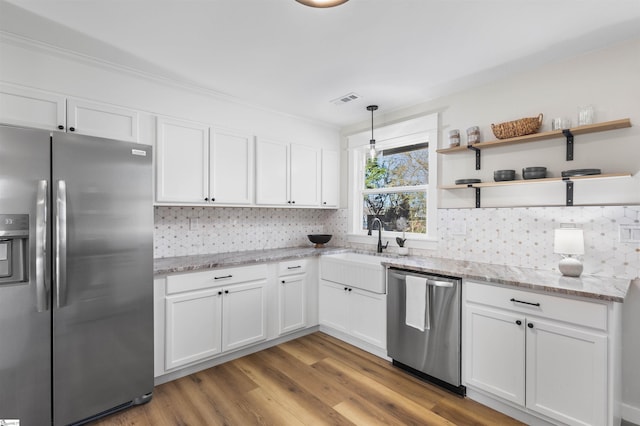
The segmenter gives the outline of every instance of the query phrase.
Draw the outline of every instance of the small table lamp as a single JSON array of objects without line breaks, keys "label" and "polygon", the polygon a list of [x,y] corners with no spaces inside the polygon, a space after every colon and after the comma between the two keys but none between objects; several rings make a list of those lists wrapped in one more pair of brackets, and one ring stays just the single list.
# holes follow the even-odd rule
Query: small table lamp
[{"label": "small table lamp", "polygon": [[582,229],[574,228],[561,228],[554,230],[554,252],[563,255],[563,259],[559,262],[559,270],[563,275],[573,277],[579,277],[583,270],[583,263],[576,257],[572,257],[572,255],[578,256],[584,254],[584,237]]}]

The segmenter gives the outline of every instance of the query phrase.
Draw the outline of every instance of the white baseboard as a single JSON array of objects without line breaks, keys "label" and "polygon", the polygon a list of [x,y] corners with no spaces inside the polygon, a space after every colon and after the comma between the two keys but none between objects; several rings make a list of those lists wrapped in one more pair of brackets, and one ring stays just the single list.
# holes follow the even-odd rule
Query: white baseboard
[{"label": "white baseboard", "polygon": [[212,359],[177,369],[178,370],[154,377],[154,385],[156,386],[197,372],[250,354],[272,347],[277,345],[318,331],[319,326],[313,326],[308,328],[295,332],[270,340],[248,346],[235,351],[219,355]]},{"label": "white baseboard", "polygon": [[391,358],[388,357],[385,348],[381,348],[372,344],[352,336],[348,334],[324,325],[320,325],[318,330],[354,346],[381,358],[391,361]]},{"label": "white baseboard", "polygon": [[637,407],[623,403],[622,406],[622,418],[627,421],[640,425],[640,407]]}]

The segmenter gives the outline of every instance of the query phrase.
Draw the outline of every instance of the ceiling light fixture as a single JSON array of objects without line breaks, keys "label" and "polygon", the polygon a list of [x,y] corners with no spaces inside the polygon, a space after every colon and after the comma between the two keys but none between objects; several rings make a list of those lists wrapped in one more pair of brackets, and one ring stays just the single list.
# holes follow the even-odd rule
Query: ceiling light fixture
[{"label": "ceiling light fixture", "polygon": [[366,109],[371,112],[371,132],[370,147],[369,154],[371,159],[375,159],[375,158],[377,154],[375,146],[374,131],[373,112],[377,110],[379,106],[375,105],[369,105]]},{"label": "ceiling light fixture", "polygon": [[295,0],[304,5],[317,8],[328,8],[340,5],[347,2],[349,0]]}]

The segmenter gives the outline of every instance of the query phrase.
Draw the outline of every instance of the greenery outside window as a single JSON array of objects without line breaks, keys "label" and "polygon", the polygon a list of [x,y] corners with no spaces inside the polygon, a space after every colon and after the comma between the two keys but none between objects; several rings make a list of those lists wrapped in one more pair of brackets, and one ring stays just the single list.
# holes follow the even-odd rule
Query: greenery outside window
[{"label": "greenery outside window", "polygon": [[377,150],[379,155],[372,161],[368,158],[370,133],[366,131],[348,136],[349,158],[349,228],[348,241],[352,243],[373,244],[377,234],[377,224],[375,235],[368,236],[368,232],[376,216],[383,224],[382,239],[391,243],[390,247],[397,246],[395,238],[405,234],[406,242],[404,247],[424,249],[432,249],[437,247],[437,178],[438,114],[430,114],[387,125],[380,126],[375,129]]},{"label": "greenery outside window", "polygon": [[367,160],[364,170],[364,187],[362,191],[362,230],[370,230],[375,217],[382,221],[384,231],[390,231],[423,234],[427,233],[427,196],[429,169],[429,143],[420,143],[381,151],[376,158]]}]

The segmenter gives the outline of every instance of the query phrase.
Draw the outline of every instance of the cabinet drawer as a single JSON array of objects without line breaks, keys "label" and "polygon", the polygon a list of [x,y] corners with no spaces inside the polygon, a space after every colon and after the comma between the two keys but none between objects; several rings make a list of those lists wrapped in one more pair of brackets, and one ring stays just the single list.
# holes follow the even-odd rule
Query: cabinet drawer
[{"label": "cabinet drawer", "polygon": [[256,265],[241,267],[217,269],[200,272],[194,272],[176,275],[171,275],[167,277],[167,294],[171,294],[188,291],[197,290],[243,282],[253,281],[267,278],[267,264]]},{"label": "cabinet drawer", "polygon": [[295,260],[287,261],[279,263],[279,268],[278,275],[283,276],[296,274],[305,273],[307,268],[307,259],[297,259]]},{"label": "cabinet drawer", "polygon": [[518,312],[528,315],[534,315],[601,330],[607,330],[607,305],[603,303],[592,302],[521,290],[516,288],[486,284],[465,280],[463,285],[466,301]]}]

